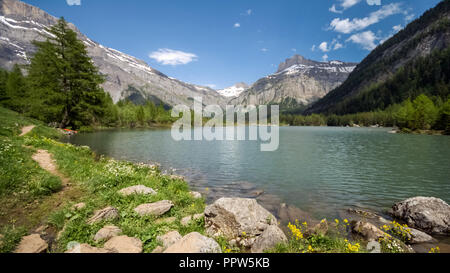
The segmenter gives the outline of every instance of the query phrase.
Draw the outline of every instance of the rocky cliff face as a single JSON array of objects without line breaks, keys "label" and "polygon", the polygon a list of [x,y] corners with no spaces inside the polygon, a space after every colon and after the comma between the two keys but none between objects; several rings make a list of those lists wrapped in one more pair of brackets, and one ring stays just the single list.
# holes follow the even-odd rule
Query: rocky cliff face
[{"label": "rocky cliff face", "polygon": [[280,103],[283,108],[294,108],[309,105],[323,97],[330,91],[338,86],[347,79],[348,75],[352,72],[356,65],[355,63],[346,63],[338,61],[320,62],[309,60],[299,55],[295,55],[279,65],[278,71],[274,74],[268,76],[259,80],[250,88],[244,92],[237,98],[230,101],[234,104],[252,104],[257,105]]},{"label": "rocky cliff face", "polygon": [[[71,28],[77,32],[79,37],[85,44],[89,54],[102,74],[106,75],[106,81],[103,85],[104,90],[109,93],[115,102],[121,99],[130,98],[138,102],[148,99],[158,102],[162,101],[167,104],[172,105],[181,104],[192,105],[194,97],[203,97],[204,104],[214,104],[225,105],[225,98],[221,96],[213,89],[206,87],[189,84],[169,77],[150,67],[143,61],[119,51],[101,45],[82,34],[74,25],[70,24]],[[0,68],[11,69],[14,64],[27,64],[35,51],[32,41],[45,39],[43,35],[48,35],[46,28],[56,23],[57,19],[38,8],[16,0],[0,0]]]}]

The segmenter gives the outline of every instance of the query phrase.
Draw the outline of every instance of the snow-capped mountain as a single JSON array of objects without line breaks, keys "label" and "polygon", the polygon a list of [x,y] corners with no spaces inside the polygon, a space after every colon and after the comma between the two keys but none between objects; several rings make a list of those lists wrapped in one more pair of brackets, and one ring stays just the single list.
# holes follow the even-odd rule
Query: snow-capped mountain
[{"label": "snow-capped mountain", "polygon": [[242,93],[248,89],[250,87],[245,83],[238,83],[230,87],[220,90],[217,91],[219,94],[227,98],[237,97]]},{"label": "snow-capped mountain", "polygon": [[[85,44],[89,54],[101,73],[106,76],[106,81],[103,85],[104,90],[109,93],[115,102],[127,98],[137,101],[150,100],[157,102],[163,102],[172,106],[179,104],[192,105],[194,97],[203,97],[204,104],[215,104],[224,105],[226,100],[211,88],[189,84],[169,77],[151,67],[145,62],[134,57],[100,44],[90,39],[80,32],[73,24],[69,24],[70,28],[77,32],[78,36]],[[38,8],[16,0],[0,0],[0,68],[11,69],[14,64],[27,64],[35,50],[32,40],[42,40],[44,35],[50,35],[45,29],[56,23],[57,19]]]},{"label": "snow-capped mountain", "polygon": [[346,80],[349,75],[356,67],[357,63],[347,63],[339,61],[319,62],[307,59],[299,55],[295,55],[280,64],[277,72],[259,80],[251,87],[236,98],[231,100],[231,104],[250,104],[259,105],[276,103],[285,108],[296,108],[309,105],[323,97],[329,92]]}]

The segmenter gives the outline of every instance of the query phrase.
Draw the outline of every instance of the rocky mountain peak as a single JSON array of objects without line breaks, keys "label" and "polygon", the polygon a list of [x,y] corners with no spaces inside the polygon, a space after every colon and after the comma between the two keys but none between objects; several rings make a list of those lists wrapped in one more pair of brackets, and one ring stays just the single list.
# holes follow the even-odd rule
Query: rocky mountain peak
[{"label": "rocky mountain peak", "polygon": [[300,55],[297,54],[292,57],[285,60],[287,61],[281,63],[278,68],[278,71],[276,72],[280,72],[294,65],[313,65],[317,62],[307,59]]}]

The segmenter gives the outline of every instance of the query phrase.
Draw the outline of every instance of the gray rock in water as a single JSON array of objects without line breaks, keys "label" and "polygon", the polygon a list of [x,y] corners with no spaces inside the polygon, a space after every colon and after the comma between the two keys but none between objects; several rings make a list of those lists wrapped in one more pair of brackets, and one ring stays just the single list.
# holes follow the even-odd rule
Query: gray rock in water
[{"label": "gray rock in water", "polygon": [[410,238],[409,243],[412,244],[428,243],[437,242],[433,237],[421,231],[411,228],[409,228],[411,233],[409,234],[411,235]]},{"label": "gray rock in water", "polygon": [[47,242],[42,239],[39,234],[34,234],[27,236],[23,237],[21,241],[14,252],[17,253],[29,254],[46,252],[45,251],[47,250],[48,246]]},{"label": "gray rock in water", "polygon": [[188,234],[165,250],[164,253],[221,253],[221,249],[218,243],[213,239],[204,236],[196,232]]},{"label": "gray rock in water", "polygon": [[447,203],[440,199],[431,197],[415,197],[395,204],[392,209],[391,214],[395,217],[407,223],[411,227],[419,229],[432,234],[450,234],[450,207]]},{"label": "gray rock in water", "polygon": [[161,201],[155,203],[143,204],[139,206],[134,209],[136,213],[137,213],[141,216],[146,216],[150,215],[159,216],[164,214],[170,210],[174,205],[171,201],[165,200]]},{"label": "gray rock in water", "polygon": [[138,186],[133,186],[120,190],[119,193],[124,196],[137,195],[154,195],[158,193],[151,188],[147,187],[143,185],[136,185]]},{"label": "gray rock in water", "polygon": [[89,224],[93,224],[104,220],[113,220],[119,218],[119,213],[117,209],[113,207],[106,207],[106,208],[99,210],[95,211],[93,216],[89,219],[87,223]]}]

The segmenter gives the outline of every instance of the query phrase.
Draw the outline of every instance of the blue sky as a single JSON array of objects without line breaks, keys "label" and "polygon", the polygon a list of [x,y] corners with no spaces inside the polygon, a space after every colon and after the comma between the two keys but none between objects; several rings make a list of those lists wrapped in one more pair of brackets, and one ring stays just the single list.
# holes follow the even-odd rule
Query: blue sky
[{"label": "blue sky", "polygon": [[435,6],[441,0],[328,0],[309,1],[301,0],[149,0],[24,0],[24,2],[37,6],[57,17],[63,16],[75,25],[90,38],[104,45],[124,52],[144,60],[151,66],[170,76],[191,83],[206,85],[219,89],[227,87],[242,81],[250,84],[262,77],[275,72],[279,63],[297,53],[313,60],[337,60],[359,62],[377,45],[428,9]]}]

